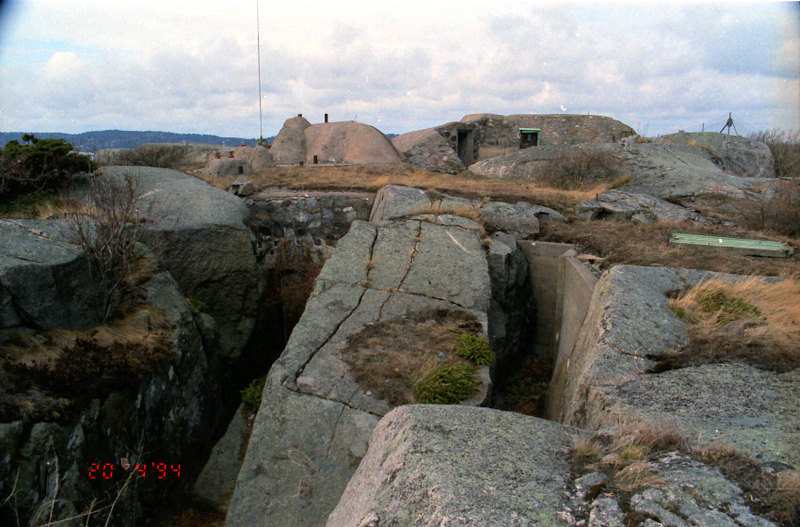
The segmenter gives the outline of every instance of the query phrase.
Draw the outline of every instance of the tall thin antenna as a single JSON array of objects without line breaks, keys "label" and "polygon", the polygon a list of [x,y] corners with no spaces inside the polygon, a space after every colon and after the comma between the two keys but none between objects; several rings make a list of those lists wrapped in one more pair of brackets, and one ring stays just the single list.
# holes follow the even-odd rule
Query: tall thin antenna
[{"label": "tall thin antenna", "polygon": [[263,125],[262,102],[261,64],[260,55],[260,23],[259,0],[256,0],[257,22],[257,46],[258,68],[258,78],[259,110],[259,128],[260,132],[259,137],[259,143],[263,142]]}]

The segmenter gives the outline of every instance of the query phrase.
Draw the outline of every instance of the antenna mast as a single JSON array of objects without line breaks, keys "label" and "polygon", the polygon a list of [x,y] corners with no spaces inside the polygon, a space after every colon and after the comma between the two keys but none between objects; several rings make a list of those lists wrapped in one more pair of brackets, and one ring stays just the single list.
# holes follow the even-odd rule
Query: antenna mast
[{"label": "antenna mast", "polygon": [[259,128],[260,132],[259,137],[259,143],[263,143],[263,126],[262,103],[262,94],[261,71],[260,48],[260,23],[259,0],[256,0],[257,22],[257,40],[258,74],[259,114]]}]

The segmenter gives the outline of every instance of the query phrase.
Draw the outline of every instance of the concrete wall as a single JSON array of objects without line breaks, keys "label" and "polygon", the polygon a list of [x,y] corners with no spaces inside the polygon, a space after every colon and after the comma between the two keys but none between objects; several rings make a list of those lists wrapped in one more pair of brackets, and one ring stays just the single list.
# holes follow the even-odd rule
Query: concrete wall
[{"label": "concrete wall", "polygon": [[528,260],[530,277],[536,309],[535,318],[536,328],[535,352],[538,356],[555,355],[557,347],[556,338],[559,332],[560,322],[562,263],[560,256],[567,252],[574,249],[574,245],[558,243],[527,241],[519,241],[519,245]]},{"label": "concrete wall", "polygon": [[[568,358],[576,344],[589,309],[597,280],[588,267],[575,257],[576,253],[573,245],[547,242],[520,242],[521,247],[529,263],[529,270],[536,308],[536,334],[534,351],[538,357],[550,357],[555,364],[549,393],[562,393],[569,365]],[[549,401],[549,414],[559,405],[558,401]]]}]

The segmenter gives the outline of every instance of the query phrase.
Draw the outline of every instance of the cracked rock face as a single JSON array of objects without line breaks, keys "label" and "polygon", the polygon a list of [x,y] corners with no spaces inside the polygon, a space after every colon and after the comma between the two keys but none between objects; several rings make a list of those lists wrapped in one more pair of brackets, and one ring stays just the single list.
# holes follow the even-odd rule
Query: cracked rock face
[{"label": "cracked rock face", "polygon": [[[351,336],[372,324],[431,310],[463,311],[475,317],[486,332],[491,290],[487,258],[476,230],[457,225],[443,225],[415,219],[373,224],[355,220],[322,270],[304,312],[283,353],[270,370],[252,436],[229,509],[227,525],[262,525],[311,526],[321,525],[338,500],[346,484],[366,451],[368,438],[379,418],[392,409],[391,405],[357,383],[342,355]],[[471,405],[480,403],[489,393],[488,367],[481,371],[482,389]]]},{"label": "cracked rock face", "polygon": [[774,523],[754,513],[750,507],[747,495],[738,485],[724,476],[718,469],[676,452],[663,455],[648,465],[653,478],[659,482],[656,486],[646,485],[635,491],[624,501],[614,488],[606,489],[598,487],[595,498],[581,494],[580,481],[597,473],[587,474],[574,482],[576,493],[570,501],[570,507],[575,513],[575,523],[588,516],[588,527],[619,527],[630,525],[629,518],[639,516],[635,524],[644,527],[662,526],[681,527],[775,527]]}]

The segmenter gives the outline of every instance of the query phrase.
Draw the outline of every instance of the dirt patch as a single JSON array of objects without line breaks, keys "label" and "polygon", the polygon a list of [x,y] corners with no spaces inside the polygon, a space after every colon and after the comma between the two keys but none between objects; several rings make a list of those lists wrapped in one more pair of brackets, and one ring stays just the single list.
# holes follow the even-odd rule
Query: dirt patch
[{"label": "dirt patch", "polygon": [[751,278],[740,282],[730,283],[719,280],[708,280],[678,294],[670,300],[670,308],[689,325],[689,344],[680,350],[656,357],[657,364],[652,371],[657,372],[702,364],[726,362],[740,362],[771,371],[784,372],[800,367],[800,281],[791,277],[778,282],[768,282],[758,278]]},{"label": "dirt patch", "polygon": [[463,334],[481,335],[481,324],[469,313],[444,310],[432,310],[371,325],[350,338],[346,350],[342,352],[344,361],[349,365],[356,380],[365,390],[371,391],[394,406],[416,402],[415,390],[417,383],[439,368],[461,365],[474,366],[472,362],[459,356],[459,339]]},{"label": "dirt patch", "polygon": [[494,398],[497,409],[515,412],[536,417],[547,417],[546,399],[553,370],[553,361],[546,358],[527,355],[516,360],[505,368],[505,375],[501,375],[502,382],[495,386]]},{"label": "dirt patch", "polygon": [[[771,276],[789,276],[800,273],[800,241],[791,238],[769,235],[736,227],[706,226],[667,223],[639,224],[627,221],[606,220],[602,221],[543,222],[538,240],[577,244],[582,252],[603,256],[602,269],[618,264],[677,267],[699,269],[737,274]],[[770,258],[747,256],[719,248],[673,245],[669,244],[670,234],[676,230],[689,233],[773,240],[785,242],[796,248],[795,256],[788,258]]]}]

